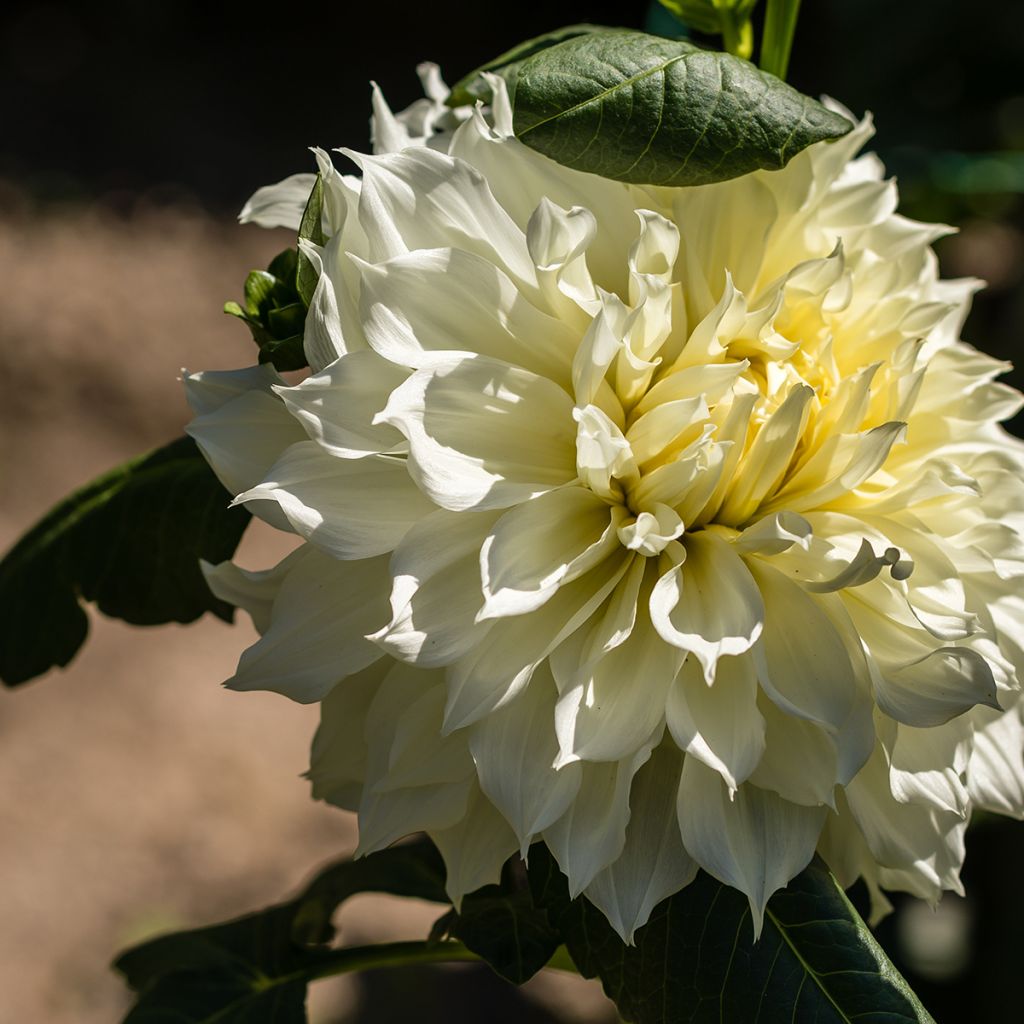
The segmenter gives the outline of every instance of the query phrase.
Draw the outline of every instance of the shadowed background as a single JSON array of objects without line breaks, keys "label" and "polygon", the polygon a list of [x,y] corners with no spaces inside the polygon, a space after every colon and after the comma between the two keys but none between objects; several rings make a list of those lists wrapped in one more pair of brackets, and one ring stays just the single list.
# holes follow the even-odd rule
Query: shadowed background
[{"label": "shadowed background", "polygon": [[[306,5],[108,0],[104,5],[10,2],[0,17],[0,388],[1,547],[7,548],[53,501],[108,466],[177,435],[189,416],[175,379],[181,368],[227,368],[251,363],[255,353],[244,327],[219,314],[224,299],[238,298],[245,273],[290,243],[287,233],[236,227],[233,216],[255,187],[314,166],[308,145],[368,147],[369,80],[376,80],[396,109],[418,97],[415,63],[438,61],[449,82],[524,37],[577,21],[641,26],[649,15],[645,3],[552,3],[507,10],[469,2]],[[161,930],[217,920],[282,898],[319,864],[355,845],[350,817],[311,802],[301,777],[316,714],[271,694],[230,694],[217,686],[253,633],[241,620],[233,630],[217,622],[140,631],[98,620],[86,650],[70,668],[0,698],[0,1019],[85,1024],[116,1020],[128,998],[105,966],[116,949]],[[987,278],[964,337],[998,357],[1015,358],[1024,317],[1024,86],[1020,85],[1024,6],[1013,0],[971,6],[949,0],[807,0],[798,31],[790,80],[805,92],[833,94],[857,112],[876,112],[878,150],[900,180],[904,213],[961,227],[938,247],[946,275]],[[965,880],[970,900],[947,899],[937,913],[903,905],[880,935],[940,1021],[1000,1021],[1018,996],[1024,826],[986,821],[970,832]],[[314,987],[315,1022],[421,1020],[609,1021],[615,1019],[594,986],[540,978],[522,1002],[483,971],[435,969]],[[361,896],[342,920],[348,941],[422,936],[434,912]],[[269,531],[245,539],[243,564],[265,566],[283,549]]]}]

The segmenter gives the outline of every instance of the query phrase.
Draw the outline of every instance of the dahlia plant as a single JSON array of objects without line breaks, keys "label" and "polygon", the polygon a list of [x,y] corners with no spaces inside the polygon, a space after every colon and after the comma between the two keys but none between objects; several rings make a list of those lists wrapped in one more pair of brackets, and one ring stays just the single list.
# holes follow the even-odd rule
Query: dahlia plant
[{"label": "dahlia plant", "polygon": [[[373,89],[373,153],[314,151],[317,170],[257,190],[241,219],[298,232],[298,248],[247,280],[245,307],[228,305],[253,328],[260,363],[242,370],[186,374],[192,437],[232,502],[185,441],[89,491],[125,502],[171,464],[183,495],[202,489],[205,515],[177,525],[179,547],[203,567],[173,600],[249,614],[262,637],[242,655],[231,688],[268,689],[322,708],[309,771],[313,796],[359,814],[359,860],[329,869],[298,901],[276,908],[274,953],[225,986],[250,1020],[299,1020],[307,980],[380,962],[482,958],[516,982],[550,963],[600,976],[626,1020],[930,1020],[841,892],[863,878],[875,919],[888,910],[887,889],[935,902],[958,881],[972,810],[1024,815],[1024,735],[1018,677],[1023,666],[1024,446],[1000,428],[1022,397],[995,379],[1007,368],[957,338],[976,281],[940,281],[931,244],[947,230],[899,216],[895,185],[870,151],[871,120],[805,97],[747,63],[750,3],[667,3],[700,29],[718,23],[732,54],[621,30],[577,26],[514,49],[449,90],[432,64],[419,68],[427,97],[396,115]],[[330,913],[343,895],[368,887],[452,903],[429,942],[365,951],[328,947]],[[147,1011],[230,1005],[195,993],[228,968],[219,958],[191,961],[167,938],[128,953],[119,963]],[[278,566],[250,573],[229,561],[248,512],[298,539]],[[110,595],[83,565],[73,586],[131,621],[184,617],[179,609],[125,613],[138,595]],[[783,75],[796,4],[771,4],[763,60]],[[71,655],[71,650],[6,657],[12,683]],[[204,941],[237,954],[252,926],[237,922],[204,931]],[[59,510],[9,558],[45,557]],[[287,1000],[292,1016],[270,1017],[268,998]]]}]

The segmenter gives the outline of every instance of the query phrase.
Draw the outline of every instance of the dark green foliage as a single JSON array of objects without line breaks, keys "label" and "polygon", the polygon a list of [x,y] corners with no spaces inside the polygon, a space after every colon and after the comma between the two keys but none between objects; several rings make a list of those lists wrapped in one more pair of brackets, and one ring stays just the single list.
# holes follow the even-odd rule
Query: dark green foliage
[{"label": "dark green foliage", "polygon": [[[322,975],[383,964],[411,944],[340,950],[327,946],[334,932],[329,919],[338,905],[355,892],[376,891],[431,900],[445,901],[443,865],[435,849],[424,841],[394,847],[357,861],[346,861],[331,866],[317,876],[297,899],[221,924],[157,938],[123,953],[114,965],[139,997],[124,1024],[301,1024],[306,1020],[305,997],[308,981]],[[437,959],[444,959],[445,947],[441,943]]]},{"label": "dark green foliage", "polygon": [[839,137],[851,129],[851,122],[746,61],[724,53],[703,50],[683,40],[669,40],[636,32],[610,31],[575,37],[540,51],[519,65],[511,90],[515,135],[528,145],[564,165],[627,182],[672,186],[700,185],[730,179],[758,169],[779,169],[810,144]]},{"label": "dark green foliage", "polygon": [[[324,245],[326,241],[322,226],[323,188],[322,176],[318,173],[300,223],[298,237],[300,241],[307,240],[317,245]],[[311,304],[313,295],[319,279],[319,274],[316,268],[300,248],[298,258],[296,285],[299,296],[307,308]]]},{"label": "dark green foliage", "polygon": [[84,642],[89,626],[81,601],[94,601],[102,613],[139,625],[192,621],[208,610],[230,622],[234,609],[211,595],[199,567],[200,557],[215,563],[231,557],[251,516],[244,508],[228,508],[230,498],[189,437],[119,466],[65,499],[15,545],[0,564],[0,677],[8,686],[23,683],[55,666],[65,666]]},{"label": "dark green foliage", "polygon": [[259,363],[271,363],[280,371],[301,369],[307,365],[303,344],[304,325],[307,307],[298,291],[299,254],[293,248],[284,251],[274,258],[266,271],[253,270],[248,274],[244,286],[244,307],[235,302],[226,302],[224,312],[237,317],[245,322],[259,348]]},{"label": "dark green foliage", "polygon": [[446,102],[449,107],[456,107],[473,104],[479,100],[489,103],[492,91],[483,76],[485,72],[500,74],[511,85],[522,63],[534,54],[572,38],[596,32],[609,32],[614,30],[587,24],[569,25],[530,39],[515,46],[471,72],[454,85]]},{"label": "dark green foliage", "polygon": [[931,1018],[886,957],[825,866],[816,860],[768,903],[761,939],[754,943],[748,902],[742,894],[701,872],[693,883],[656,907],[647,925],[638,931],[634,947],[624,945],[601,913],[584,899],[569,900],[565,879],[544,846],[536,845],[530,851],[530,880],[537,904],[545,907],[582,974],[599,978],[625,1020],[639,1024],[718,1024],[722,1021],[761,1024],[812,1022],[816,1024],[926,1024]]},{"label": "dark green foliage", "polygon": [[[885,956],[824,865],[816,860],[768,905],[762,937],[755,943],[746,898],[702,872],[690,886],[659,904],[631,947],[621,941],[602,914],[583,898],[569,899],[566,880],[542,843],[532,846],[528,870],[516,857],[507,865],[500,883],[477,890],[439,920],[428,943],[347,949],[327,947],[334,934],[329,919],[340,902],[356,892],[371,890],[446,903],[443,865],[434,846],[423,840],[326,868],[296,900],[225,924],[156,939],[124,954],[115,965],[141,997],[128,1022],[192,1021],[302,1022],[305,984],[327,974],[396,962],[412,950],[420,961],[481,957],[506,979],[520,984],[545,965],[562,943],[584,976],[599,977],[624,1020],[644,1024],[791,1024],[795,1021],[822,1024],[935,1024]],[[446,934],[465,945],[441,941]]]},{"label": "dark green foliage", "polygon": [[546,909],[535,904],[522,862],[515,858],[505,866],[501,885],[486,886],[465,897],[458,914],[453,913],[447,923],[449,933],[458,938],[469,948],[486,960],[499,975],[516,984],[523,983],[545,966],[562,940],[551,924]]}]

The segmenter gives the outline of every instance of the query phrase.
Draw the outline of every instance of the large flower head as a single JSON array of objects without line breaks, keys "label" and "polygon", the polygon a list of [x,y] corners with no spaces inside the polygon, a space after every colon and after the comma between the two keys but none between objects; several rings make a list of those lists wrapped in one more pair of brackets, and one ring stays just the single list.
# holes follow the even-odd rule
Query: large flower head
[{"label": "large flower head", "polygon": [[[515,140],[503,83],[494,78],[492,107],[446,113],[436,71],[426,70],[428,98],[396,118],[375,94],[375,154],[344,153],[360,174],[341,173],[320,150],[326,244],[302,244],[320,275],[304,334],[311,375],[291,386],[266,367],[188,377],[194,436],[237,502],[304,542],[274,570],[251,574],[226,563],[208,571],[214,592],[249,611],[263,637],[243,655],[231,685],[323,704],[310,773],[315,795],[358,812],[364,853],[425,829],[444,853],[453,899],[497,878],[503,860],[542,838],[567,876],[628,941],[658,901],[688,884],[699,867],[747,893],[757,928],[767,899],[820,851],[841,881],[908,890],[930,899],[956,888],[971,807],[1021,814],[1024,794],[1017,666],[1023,665],[1024,607],[1016,589],[1024,570],[1024,448],[997,425],[1020,406],[1017,393],[993,380],[1006,368],[956,339],[975,282],[939,280],[930,243],[944,231],[896,215],[896,191],[875,156],[855,156],[872,131],[866,121],[840,141],[812,146],[783,169],[695,188],[636,187],[561,167]],[[296,227],[313,179],[301,175],[255,194],[248,218]]]}]

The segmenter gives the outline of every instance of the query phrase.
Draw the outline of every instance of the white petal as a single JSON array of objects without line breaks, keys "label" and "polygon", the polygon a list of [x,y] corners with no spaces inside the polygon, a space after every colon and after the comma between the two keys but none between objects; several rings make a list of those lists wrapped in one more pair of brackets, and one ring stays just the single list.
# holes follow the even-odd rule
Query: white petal
[{"label": "white petal", "polygon": [[308,436],[328,452],[342,458],[357,458],[367,454],[393,451],[405,442],[398,431],[386,424],[373,424],[374,416],[386,405],[389,394],[407,378],[409,371],[388,362],[368,349],[341,356],[322,370],[293,387],[277,386],[275,391],[290,412],[304,427]]},{"label": "white petal", "polygon": [[297,231],[316,178],[315,174],[301,173],[292,175],[275,184],[259,188],[246,203],[238,216],[241,223],[254,223],[266,228],[282,227]]},{"label": "white petal", "polygon": [[729,789],[733,791],[748,778],[761,759],[765,749],[765,722],[757,706],[757,675],[750,656],[739,656],[720,659],[713,685],[707,685],[696,659],[688,659],[671,688],[666,706],[666,719],[669,730],[679,748],[721,774]]},{"label": "white petal", "polygon": [[375,262],[413,250],[431,248],[441,240],[452,246],[480,256],[505,270],[525,289],[536,290],[536,275],[526,247],[525,235],[493,197],[486,179],[474,168],[463,161],[426,147],[413,147],[398,153],[370,157],[343,150],[363,169],[359,216],[370,240],[370,258]]},{"label": "white petal", "polygon": [[341,248],[345,241],[344,235],[338,234],[323,249],[305,240],[299,241],[299,249],[319,275],[305,320],[303,336],[303,349],[313,373],[317,373],[333,363],[341,355],[365,349],[366,344],[361,325],[356,317],[348,279],[355,277],[348,255]]},{"label": "white petal", "polygon": [[397,427],[410,442],[409,473],[425,493],[440,506],[454,511],[508,507],[575,479],[575,428],[570,397],[552,382],[520,368],[481,356],[464,356],[415,373],[394,392],[379,419]]},{"label": "white petal", "polygon": [[812,525],[803,517],[793,512],[784,511],[765,516],[743,531],[733,543],[739,553],[754,553],[766,555],[778,554],[787,551],[795,545],[806,549],[812,534]]},{"label": "white petal", "polygon": [[360,841],[357,855],[367,854],[415,831],[452,825],[463,815],[471,789],[475,789],[473,764],[463,741],[442,736],[440,728],[444,696],[443,674],[391,662],[389,671],[378,688],[362,724],[367,751],[365,780],[359,810]]},{"label": "white petal", "polygon": [[681,757],[662,744],[635,776],[630,794],[630,815],[624,848],[617,859],[597,874],[584,891],[584,895],[603,912],[625,943],[632,944],[636,930],[644,925],[658,902],[687,886],[696,875],[698,866],[682,845],[676,812],[676,796],[681,768]]},{"label": "white petal", "polygon": [[320,700],[343,678],[364,668],[382,656],[380,650],[363,637],[386,619],[389,580],[386,557],[346,563],[338,561],[307,545],[297,552],[274,600],[270,625],[259,640],[242,654],[236,673],[225,685],[238,690],[273,690],[305,704]]},{"label": "white petal", "polygon": [[667,642],[692,653],[699,661],[709,682],[713,680],[717,661],[724,655],[739,655],[750,649],[760,635],[765,619],[765,608],[754,580],[743,561],[722,538],[707,530],[686,537],[686,562],[665,574],[655,586],[650,603],[652,620],[659,633]]},{"label": "white petal", "polygon": [[186,431],[196,442],[225,487],[234,495],[259,483],[284,450],[294,443],[306,439],[301,427],[288,412],[283,403],[272,394],[263,390],[249,390],[228,401],[214,411],[198,416],[186,427]]},{"label": "white petal", "polygon": [[926,805],[900,802],[891,794],[888,765],[880,742],[872,757],[858,775],[845,788],[846,801],[876,861],[883,867],[915,873],[938,892],[943,888],[955,888],[959,885],[957,875],[963,854],[962,841],[963,818],[959,814],[939,811]]},{"label": "white petal", "polygon": [[449,699],[446,714],[445,728],[450,731],[473,723],[514,697],[528,682],[535,667],[594,613],[612,591],[631,563],[633,556],[623,550],[621,558],[608,558],[589,572],[560,588],[548,602],[535,612],[510,618],[494,620],[475,648],[448,668]]},{"label": "white petal", "polygon": [[571,486],[547,492],[509,510],[497,521],[479,553],[485,603],[480,619],[520,614],[537,609],[565,582],[571,581],[618,549],[615,521],[617,512],[590,491],[581,487]]},{"label": "white petal", "polygon": [[784,475],[803,431],[809,405],[815,393],[804,384],[792,388],[782,404],[761,427],[743,460],[742,466],[718,514],[718,522],[741,525],[754,513],[764,496],[773,492]]},{"label": "white petal", "polygon": [[215,566],[202,559],[200,563],[206,583],[215,596],[246,611],[252,619],[254,626],[259,633],[265,633],[270,626],[273,603],[284,579],[295,563],[303,557],[300,551],[294,551],[270,570],[251,571],[240,568],[230,561],[225,561]]},{"label": "white petal", "polygon": [[890,783],[894,797],[901,802],[929,804],[939,810],[952,812],[966,818],[970,811],[969,793],[961,778],[967,767],[973,739],[973,729],[967,716],[962,716],[942,726],[920,729],[901,724],[897,726],[890,762]]},{"label": "white petal", "polygon": [[750,777],[750,782],[762,789],[772,791],[791,803],[809,806],[834,805],[834,787],[840,780],[836,742],[827,732],[814,722],[787,714],[762,694],[758,702],[766,727],[764,755]]},{"label": "white petal", "polygon": [[982,655],[970,648],[945,646],[904,664],[879,664],[879,672],[876,678],[876,699],[880,708],[897,721],[918,727],[939,726],[979,704],[999,709],[992,669]]},{"label": "white petal", "polygon": [[233,399],[253,390],[261,390],[271,395],[272,385],[285,383],[270,363],[245,368],[240,370],[218,371],[183,372],[182,378],[188,403],[197,417],[216,411]]},{"label": "white petal", "polygon": [[583,763],[580,790],[562,817],[544,831],[544,840],[568,880],[570,895],[573,899],[590,884],[598,873],[621,855],[626,841],[626,829],[630,816],[629,795],[632,782],[637,771],[650,757],[654,746],[659,737],[655,736],[631,756],[619,762]]},{"label": "white petal", "polygon": [[557,771],[552,766],[558,752],[554,726],[554,710],[557,691],[549,670],[543,664],[535,673],[527,687],[517,698],[472,726],[469,733],[469,744],[482,790],[503,815],[515,832],[524,857],[533,838],[564,814],[579,790],[582,770],[579,764],[570,764]]},{"label": "white petal", "polygon": [[443,857],[446,868],[446,891],[456,908],[460,908],[463,896],[485,885],[499,882],[504,862],[517,850],[518,844],[514,834],[506,821],[479,789],[474,786],[464,815],[458,823],[445,829],[431,828],[427,830]]},{"label": "white petal", "polygon": [[1024,725],[1021,720],[1021,704],[1018,700],[1006,713],[997,713],[984,709],[977,710],[971,716],[975,723],[974,746],[967,768],[967,784],[972,803],[979,808],[1024,819]]},{"label": "white petal", "polygon": [[579,205],[564,211],[544,196],[531,216],[526,229],[527,246],[549,298],[557,299],[558,293],[584,309],[593,312],[598,306],[597,293],[586,262],[586,251],[597,233],[597,220],[591,211]]},{"label": "white petal", "polygon": [[427,367],[456,353],[473,352],[512,363],[568,386],[576,338],[562,322],[535,307],[504,272],[480,256],[461,250],[439,248],[413,251],[376,264],[358,263],[362,279],[360,306],[367,341],[379,354],[396,363],[415,368]]},{"label": "white petal", "polygon": [[686,757],[678,795],[678,816],[684,845],[701,867],[720,881],[746,894],[750,903],[755,939],[760,935],[765,907],[770,897],[806,867],[813,855],[825,818],[826,808],[803,807],[790,803],[773,793],[745,784],[730,798],[729,790],[719,774],[692,757]]},{"label": "white petal", "polygon": [[285,450],[261,483],[238,496],[237,503],[272,500],[277,502],[295,531],[334,556],[341,559],[365,558],[393,550],[412,524],[435,510],[433,506],[412,483],[404,461],[386,456],[371,455],[357,460],[337,458],[326,453],[316,442],[302,441]]},{"label": "white petal", "polygon": [[755,651],[761,685],[776,704],[786,712],[806,718],[834,732],[847,722],[857,701],[858,688],[850,653],[820,602],[760,558],[752,557],[747,563],[764,600],[765,615],[763,640]]},{"label": "white petal", "polygon": [[560,749],[559,765],[579,759],[590,761],[618,761],[640,747],[664,720],[667,695],[685,656],[683,652],[661,639],[651,623],[647,606],[654,575],[649,572],[646,584],[641,589],[634,626],[628,639],[578,674],[575,685],[561,694],[554,714]]},{"label": "white petal", "polygon": [[381,683],[391,666],[387,659],[380,660],[340,682],[321,702],[321,720],[312,744],[311,765],[307,775],[312,785],[312,797],[352,811],[358,810],[366,775],[367,747],[364,735],[365,717]]},{"label": "white petal", "polygon": [[446,665],[468,653],[482,638],[490,624],[475,621],[483,603],[479,559],[480,547],[500,513],[491,511],[454,513],[438,509],[413,526],[394,551],[390,565],[393,582],[391,601],[393,616],[389,624],[371,638],[384,650],[396,658],[425,667]]},{"label": "white petal", "polygon": [[374,154],[397,152],[410,145],[410,136],[406,126],[396,119],[377,84],[372,82],[372,93],[371,141]]}]

